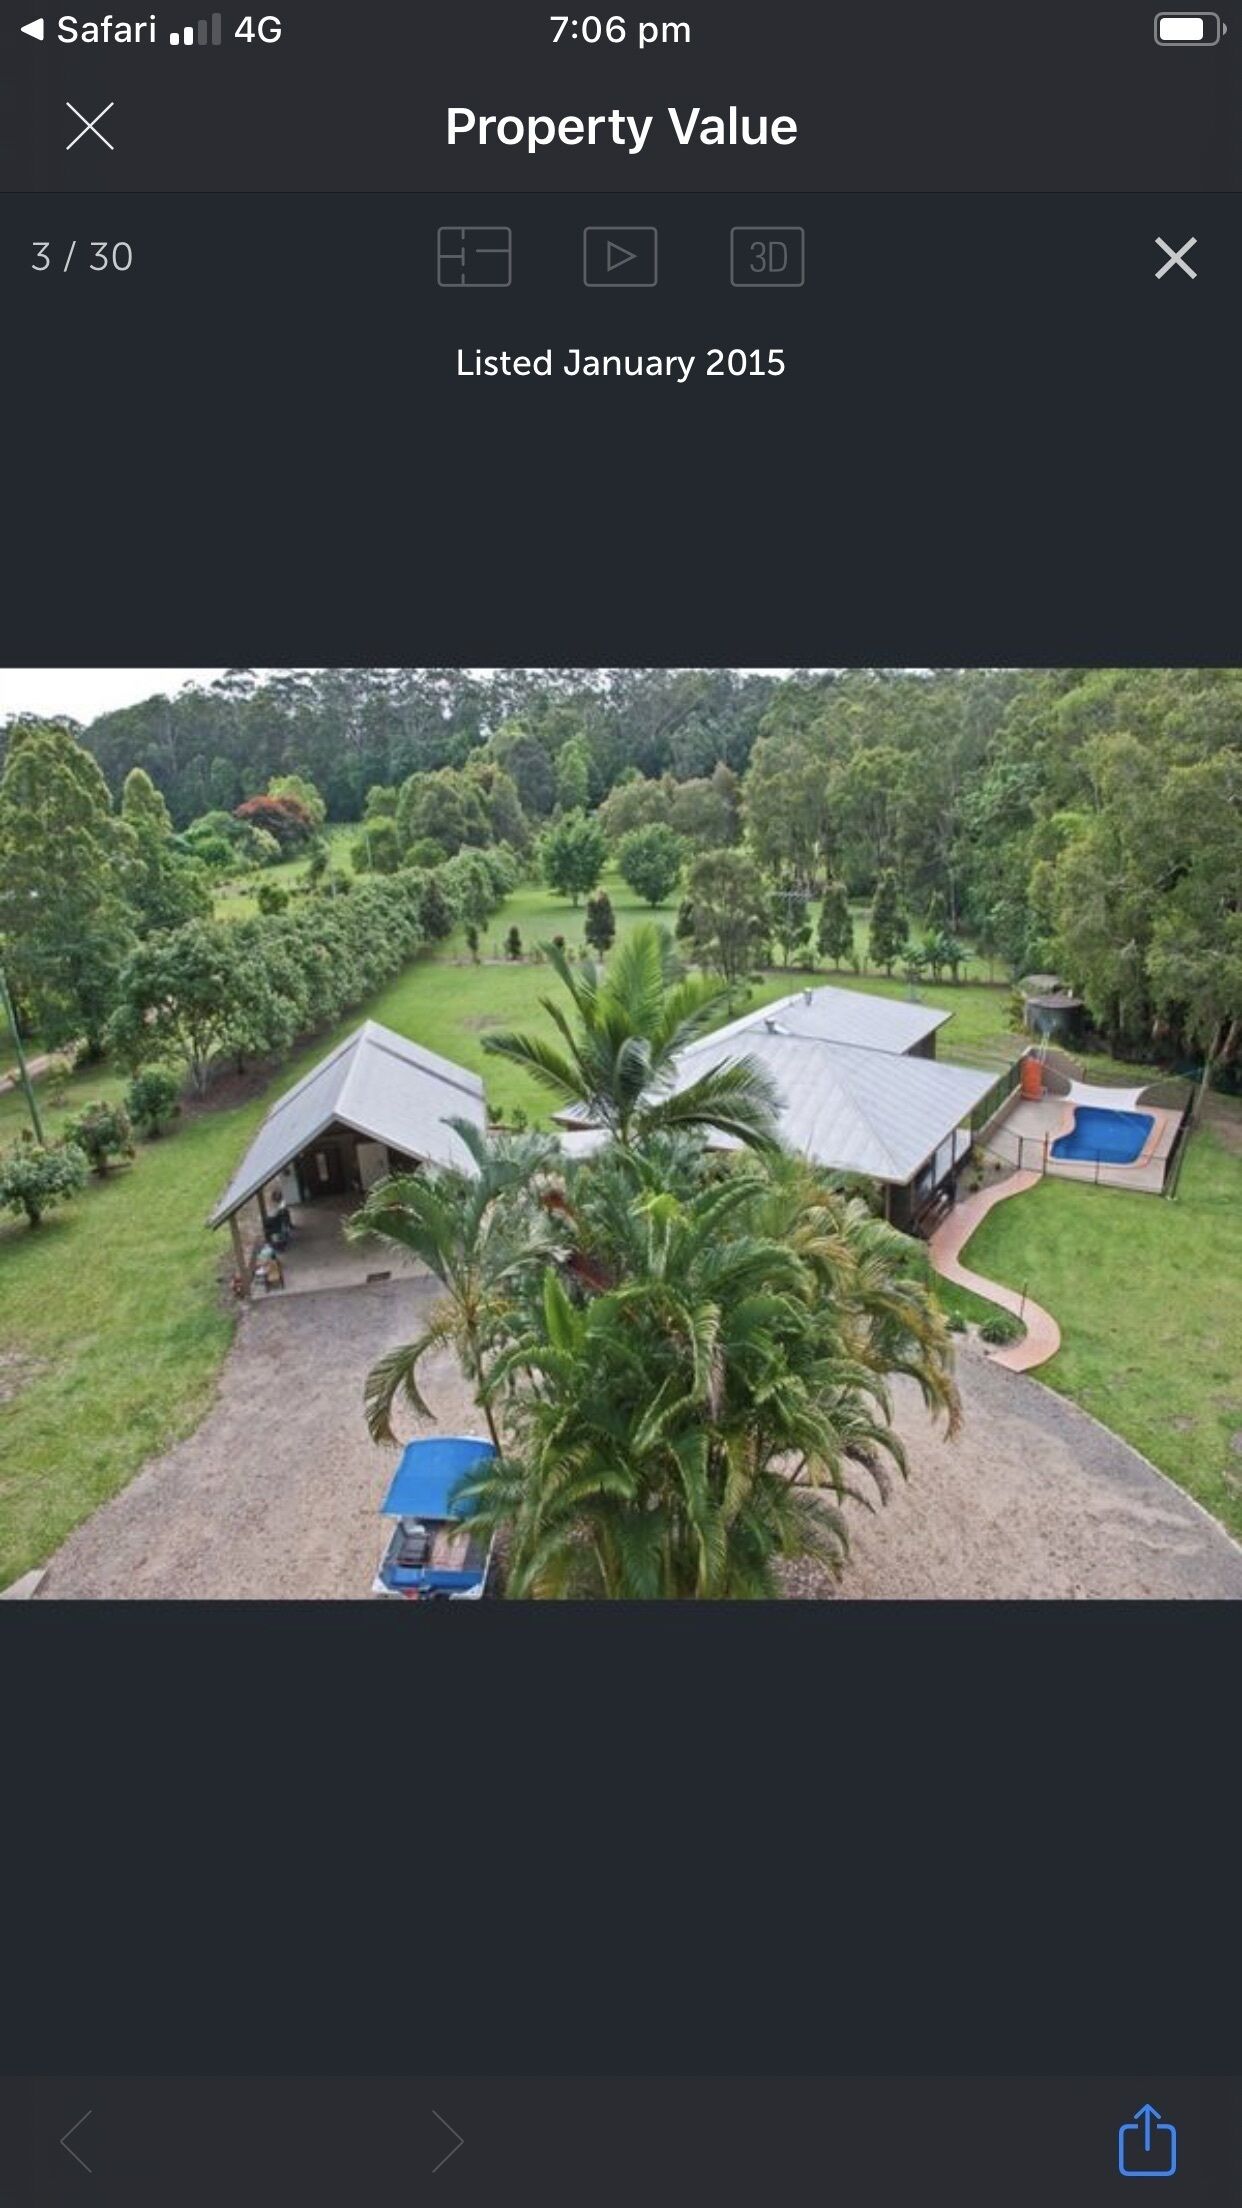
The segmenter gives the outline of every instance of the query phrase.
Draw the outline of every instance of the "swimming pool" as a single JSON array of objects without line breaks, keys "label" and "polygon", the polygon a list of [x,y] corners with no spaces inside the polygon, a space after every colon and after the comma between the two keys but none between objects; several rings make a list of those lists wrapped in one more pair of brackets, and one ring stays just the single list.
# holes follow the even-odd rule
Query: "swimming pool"
[{"label": "swimming pool", "polygon": [[1053,1142],[1051,1154],[1054,1159],[1118,1165],[1131,1164],[1142,1154],[1154,1126],[1152,1114],[1078,1105],[1072,1129]]}]

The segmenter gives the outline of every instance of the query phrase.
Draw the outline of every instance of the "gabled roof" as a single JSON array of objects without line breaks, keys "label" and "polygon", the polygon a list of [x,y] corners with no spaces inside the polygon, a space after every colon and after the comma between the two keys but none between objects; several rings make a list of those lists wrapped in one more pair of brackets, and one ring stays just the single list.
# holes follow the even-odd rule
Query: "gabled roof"
[{"label": "gabled roof", "polygon": [[747,1057],[766,1070],[780,1095],[780,1136],[791,1150],[825,1167],[900,1185],[906,1184],[983,1098],[995,1081],[995,1073],[797,1034],[779,1024],[772,1030],[762,1018],[728,1030],[705,1038],[681,1057],[676,1085],[679,1090],[717,1064]]},{"label": "gabled roof", "polygon": [[[899,1056],[909,1052],[952,1017],[952,1012],[921,1004],[831,987],[800,991],[748,1012],[691,1046],[692,1053],[712,1048],[726,1056],[749,1054],[754,1036],[775,1026],[783,1032]],[[573,1104],[553,1111],[554,1122],[568,1130],[579,1130],[593,1125],[589,1106]]]},{"label": "gabled roof", "polygon": [[473,1160],[458,1134],[445,1123],[452,1117],[466,1118],[482,1129],[486,1123],[483,1084],[479,1077],[381,1025],[368,1021],[274,1104],[228,1188],[210,1216],[209,1225],[219,1225],[332,1126],[341,1123],[359,1135],[426,1162],[473,1171]]}]

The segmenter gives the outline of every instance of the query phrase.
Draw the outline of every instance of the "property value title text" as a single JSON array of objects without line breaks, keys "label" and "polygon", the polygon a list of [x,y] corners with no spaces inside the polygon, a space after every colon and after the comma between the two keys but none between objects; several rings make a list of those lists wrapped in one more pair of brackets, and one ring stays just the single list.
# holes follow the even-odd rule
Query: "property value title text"
[{"label": "property value title text", "polygon": [[[558,144],[569,147],[615,145],[636,156],[647,143],[656,120],[654,115],[637,116],[615,109],[607,113],[586,116],[512,115],[479,114],[465,106],[451,106],[447,112],[447,145],[499,146],[532,154]],[[793,116],[752,114],[731,106],[722,113],[695,107],[685,110],[670,106],[665,110],[678,146],[791,146],[797,141],[798,127]]]}]

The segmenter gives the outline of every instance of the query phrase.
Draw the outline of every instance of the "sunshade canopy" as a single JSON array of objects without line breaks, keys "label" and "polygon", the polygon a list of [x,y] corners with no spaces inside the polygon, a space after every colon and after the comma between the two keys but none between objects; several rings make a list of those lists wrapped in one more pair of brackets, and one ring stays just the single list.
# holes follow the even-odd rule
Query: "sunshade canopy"
[{"label": "sunshade canopy", "polygon": [[433,1437],[411,1441],[405,1448],[382,1506],[380,1514],[436,1521],[468,1514],[452,1507],[450,1500],[457,1483],[476,1466],[497,1454],[492,1442],[474,1437]]}]

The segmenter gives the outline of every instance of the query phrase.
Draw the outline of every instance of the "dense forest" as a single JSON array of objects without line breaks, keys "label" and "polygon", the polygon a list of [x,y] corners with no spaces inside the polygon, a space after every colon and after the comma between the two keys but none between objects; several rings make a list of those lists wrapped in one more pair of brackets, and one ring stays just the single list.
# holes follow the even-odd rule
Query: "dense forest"
[{"label": "dense forest", "polygon": [[[468,847],[502,844],[574,898],[594,888],[609,852],[653,904],[683,887],[701,946],[725,960],[725,921],[746,916],[740,966],[767,940],[840,958],[847,901],[870,903],[873,963],[900,972],[935,954],[950,972],[963,936],[1011,975],[1053,970],[1083,992],[1099,1031],[1118,1053],[1230,1062],[1242,1038],[1242,672],[1232,670],[838,671],[777,677],[710,670],[380,670],[226,674],[220,681],[110,713],[72,733],[96,762],[116,808],[136,768],[128,809],[147,856],[148,915],[137,933],[196,917],[193,867],[236,856],[238,836],[250,837],[250,857],[316,829],[302,798],[337,822],[359,822],[354,867],[379,874],[436,866]],[[17,775],[0,780],[0,862],[7,834],[14,873],[31,822]],[[154,829],[143,844],[146,776],[164,803],[173,847],[158,859]],[[11,897],[0,919],[14,944],[28,921]],[[125,862],[138,882],[132,835]]]},{"label": "dense forest", "polygon": [[530,813],[550,815],[557,801],[554,765],[566,743],[577,737],[590,755],[590,801],[599,801],[628,767],[648,776],[671,772],[681,781],[710,773],[719,759],[741,772],[777,686],[770,678],[741,678],[730,672],[503,670],[483,678],[459,669],[369,669],[274,673],[261,679],[251,671],[232,671],[207,689],[192,688],[102,716],[81,734],[115,789],[134,765],[145,768],[164,795],[177,828],[212,809],[228,809],[287,770],[304,775],[321,790],[333,821],[360,820],[371,786],[400,784],[412,774],[462,766],[488,740],[502,749]]}]

